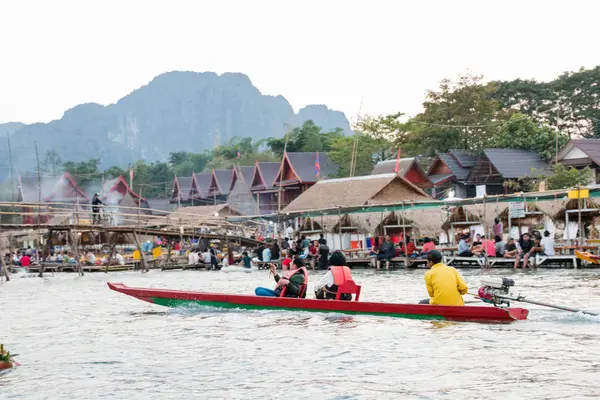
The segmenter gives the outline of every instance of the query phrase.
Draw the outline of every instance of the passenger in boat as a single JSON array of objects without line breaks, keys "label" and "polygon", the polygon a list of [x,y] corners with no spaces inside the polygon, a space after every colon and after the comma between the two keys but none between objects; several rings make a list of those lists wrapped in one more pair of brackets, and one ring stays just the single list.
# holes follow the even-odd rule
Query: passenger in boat
[{"label": "passenger in boat", "polygon": [[[346,259],[341,251],[335,251],[331,256],[329,261],[331,265],[320,283],[315,286],[314,290],[316,299],[335,299],[337,295],[338,287],[346,281],[352,279],[352,276],[349,267],[346,266]],[[352,300],[352,294],[342,294],[339,300]]]},{"label": "passenger in boat", "polygon": [[274,277],[276,284],[276,286],[274,290],[262,287],[255,288],[255,294],[258,296],[279,297],[284,287],[286,288],[285,297],[305,297],[305,291],[303,292],[302,287],[308,283],[308,270],[304,267],[304,263],[300,258],[296,258],[293,263],[296,268],[285,273],[283,277],[277,274],[275,264],[270,264],[270,270]]},{"label": "passenger in boat", "polygon": [[429,270],[425,274],[424,278],[426,286],[430,299],[422,300],[420,304],[444,305],[451,306],[463,306],[464,302],[462,295],[466,294],[468,290],[467,284],[457,270],[442,263],[442,254],[436,250],[432,250],[427,257]]}]

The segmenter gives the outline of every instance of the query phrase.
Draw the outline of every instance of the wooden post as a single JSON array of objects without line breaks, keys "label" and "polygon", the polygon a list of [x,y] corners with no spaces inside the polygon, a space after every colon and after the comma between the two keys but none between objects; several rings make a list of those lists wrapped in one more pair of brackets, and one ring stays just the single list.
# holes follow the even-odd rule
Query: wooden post
[{"label": "wooden post", "polygon": [[2,255],[0,255],[0,279],[3,274],[5,277],[7,282],[10,281],[10,277],[8,271],[8,270],[4,261],[4,256]]},{"label": "wooden post", "polygon": [[[53,232],[50,228],[48,231],[48,237],[44,251],[42,255],[42,258],[48,257],[50,253],[50,249]],[[38,277],[43,277],[43,272],[44,274],[45,267],[44,263],[40,259],[40,267]]]},{"label": "wooden post", "polygon": [[341,222],[341,208],[338,208],[338,232],[340,244],[340,251],[344,252],[343,251],[343,247],[341,229],[340,230]]},{"label": "wooden post", "polygon": [[110,244],[110,249],[109,256],[106,263],[105,272],[106,274],[108,271],[108,269],[111,263],[115,253],[117,240],[119,233],[114,231],[108,242],[109,246]]},{"label": "wooden post", "polygon": [[74,252],[76,263],[76,267],[80,276],[84,276],[83,268],[80,261],[80,255],[78,241],[78,235],[74,235],[69,229],[68,234],[68,236],[71,243],[72,248]]},{"label": "wooden post", "polygon": [[487,214],[486,209],[487,211],[486,202],[486,194],[484,194],[483,199],[483,215],[484,229],[484,233],[486,244],[483,248],[484,256],[484,268],[489,268],[489,257],[487,249],[487,243],[490,239],[488,228],[487,217],[486,219]]},{"label": "wooden post", "polygon": [[404,255],[405,253],[405,267],[408,267],[409,262],[408,258],[407,249],[406,230],[406,226],[404,216],[404,202],[402,202],[402,211],[400,212],[401,218],[401,223],[403,231]]},{"label": "wooden post", "polygon": [[140,259],[142,268],[142,272],[146,272],[149,270],[146,261],[144,253],[142,250],[141,244],[139,240],[139,238],[136,231],[134,231],[133,234],[134,240],[137,248],[140,253]]}]

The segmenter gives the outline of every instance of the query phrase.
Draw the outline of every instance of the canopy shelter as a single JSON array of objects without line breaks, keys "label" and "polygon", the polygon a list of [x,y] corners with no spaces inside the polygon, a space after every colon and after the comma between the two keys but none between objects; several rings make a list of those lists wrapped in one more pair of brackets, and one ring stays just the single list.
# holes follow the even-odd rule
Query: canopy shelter
[{"label": "canopy shelter", "polygon": [[448,207],[447,211],[448,213],[448,217],[442,225],[442,229],[448,233],[451,244],[456,244],[457,234],[467,230],[470,232],[473,227],[482,225],[481,218],[467,209],[467,206],[458,206],[456,207]]},{"label": "canopy shelter", "polygon": [[584,240],[590,237],[598,237],[598,231],[596,226],[597,218],[600,214],[600,206],[596,201],[589,199],[571,199],[566,201],[564,206],[552,217],[559,227],[564,227],[564,232],[563,239],[572,240],[579,238]]}]

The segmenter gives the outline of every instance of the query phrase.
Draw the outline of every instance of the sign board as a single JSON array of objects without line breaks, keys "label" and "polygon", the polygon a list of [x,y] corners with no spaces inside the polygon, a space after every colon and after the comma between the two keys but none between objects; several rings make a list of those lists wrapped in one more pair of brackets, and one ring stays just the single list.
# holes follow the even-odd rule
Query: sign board
[{"label": "sign board", "polygon": [[476,196],[477,198],[481,198],[485,196],[486,194],[486,185],[480,185],[476,186]]},{"label": "sign board", "polygon": [[587,189],[573,189],[575,190],[570,190],[568,193],[568,198],[571,199],[582,199],[589,198],[589,190]]},{"label": "sign board", "polygon": [[512,218],[524,218],[525,216],[525,203],[523,202],[513,202],[509,203],[509,217]]}]

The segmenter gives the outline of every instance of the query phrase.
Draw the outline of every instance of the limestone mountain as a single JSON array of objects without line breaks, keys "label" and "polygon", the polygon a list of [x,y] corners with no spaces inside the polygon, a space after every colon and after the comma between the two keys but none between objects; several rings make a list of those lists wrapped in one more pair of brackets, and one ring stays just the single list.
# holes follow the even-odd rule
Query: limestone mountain
[{"label": "limestone mountain", "polygon": [[[282,96],[265,96],[254,86],[246,75],[239,73],[225,73],[221,75],[210,72],[184,72],[176,71],[162,74],[154,78],[151,82],[120,99],[117,103],[105,106],[95,103],[81,104],[65,112],[61,119],[46,123],[6,127],[12,131],[11,140],[15,167],[22,170],[31,170],[35,163],[34,141],[37,141],[40,158],[46,151],[54,149],[63,160],[81,161],[93,158],[100,158],[102,168],[114,165],[124,166],[141,158],[148,162],[167,159],[169,153],[177,151],[201,152],[207,150],[236,136],[243,137],[251,136],[256,139],[281,136],[292,127],[301,125],[305,120],[311,120],[326,130],[340,127],[349,135],[350,124],[343,113],[331,110],[323,105],[308,105],[295,114],[289,102]],[[0,157],[6,159],[8,146],[0,146]]]}]

